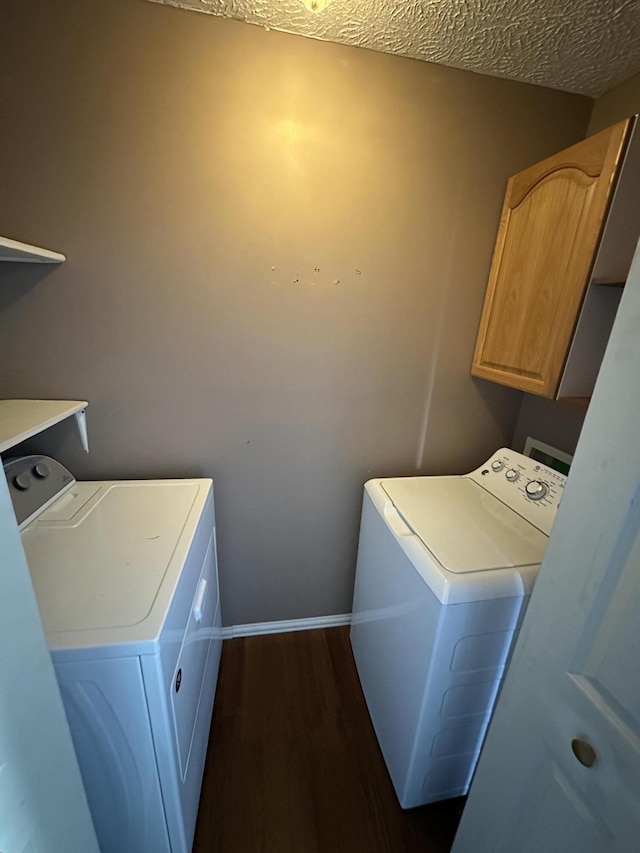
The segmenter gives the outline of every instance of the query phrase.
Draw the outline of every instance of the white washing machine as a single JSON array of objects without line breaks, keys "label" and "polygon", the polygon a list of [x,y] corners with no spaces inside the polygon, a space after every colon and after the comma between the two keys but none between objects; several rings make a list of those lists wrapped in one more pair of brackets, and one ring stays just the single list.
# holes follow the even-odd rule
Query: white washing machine
[{"label": "white washing machine", "polygon": [[544,553],[566,478],[560,473],[514,451],[501,448],[482,467],[465,476],[410,477],[370,480],[365,486],[355,583],[351,642],[358,673],[377,738],[401,806],[406,809],[467,792],[506,666]]},{"label": "white washing machine", "polygon": [[204,479],[155,481],[77,482],[61,464],[40,455],[7,461],[5,469],[42,620],[45,629],[102,853],[187,853],[192,847],[221,649],[221,640],[212,480]]}]

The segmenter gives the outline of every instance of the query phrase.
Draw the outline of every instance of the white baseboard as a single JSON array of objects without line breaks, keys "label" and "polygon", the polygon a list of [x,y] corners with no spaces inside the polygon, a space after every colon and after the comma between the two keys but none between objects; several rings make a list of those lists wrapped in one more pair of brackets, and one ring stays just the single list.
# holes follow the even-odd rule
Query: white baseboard
[{"label": "white baseboard", "polygon": [[351,624],[351,613],[325,616],[257,623],[240,624],[222,629],[222,638],[226,639],[258,635],[272,634],[331,627]]}]

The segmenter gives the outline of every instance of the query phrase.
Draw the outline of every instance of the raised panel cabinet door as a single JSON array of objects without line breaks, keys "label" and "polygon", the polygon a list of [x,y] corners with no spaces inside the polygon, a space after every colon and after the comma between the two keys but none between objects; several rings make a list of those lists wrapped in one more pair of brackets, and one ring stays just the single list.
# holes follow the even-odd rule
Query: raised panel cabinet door
[{"label": "raised panel cabinet door", "polygon": [[627,119],[509,178],[480,325],[472,369],[473,375],[548,397],[555,397],[589,278],[608,206],[633,119]]}]

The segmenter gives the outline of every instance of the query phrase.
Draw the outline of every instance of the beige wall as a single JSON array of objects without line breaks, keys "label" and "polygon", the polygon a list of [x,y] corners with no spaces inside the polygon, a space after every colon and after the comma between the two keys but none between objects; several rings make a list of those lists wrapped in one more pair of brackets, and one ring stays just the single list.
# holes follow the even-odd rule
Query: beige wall
[{"label": "beige wall", "polygon": [[[538,438],[566,452],[573,454],[576,448],[586,413],[567,404],[546,400],[529,395],[523,395],[523,401],[518,416],[512,446],[521,451],[528,435]],[[587,133],[591,135],[631,115],[640,113],[640,75],[637,75],[607,92],[595,101]]]},{"label": "beige wall", "polygon": [[595,101],[587,135],[593,134],[631,115],[640,113],[640,73],[607,92]]},{"label": "beige wall", "polygon": [[53,429],[48,445],[81,477],[214,476],[216,487],[221,581],[225,624],[332,614],[350,610],[362,484],[369,476],[462,471],[474,466],[511,437],[520,394],[468,376],[474,341],[507,176],[584,136],[592,104],[584,98],[362,50],[323,43],[135,0],[60,0],[37,9],[16,2],[4,12],[0,75],[2,194],[0,233],[64,251],[69,260],[57,269],[6,267],[0,274],[0,395],[88,398],[92,453],[84,458],[68,426]]}]

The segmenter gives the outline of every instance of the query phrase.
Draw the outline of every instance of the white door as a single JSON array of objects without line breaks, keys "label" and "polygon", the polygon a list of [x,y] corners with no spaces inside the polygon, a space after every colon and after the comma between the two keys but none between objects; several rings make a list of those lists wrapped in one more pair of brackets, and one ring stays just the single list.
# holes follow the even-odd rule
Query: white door
[{"label": "white door", "polygon": [[563,499],[510,669],[492,722],[452,853],[620,853],[640,850],[640,256],[637,252],[580,440]]},{"label": "white door", "polygon": [[39,615],[31,582],[3,471],[0,465],[0,850],[10,853],[99,853],[72,743]]}]

